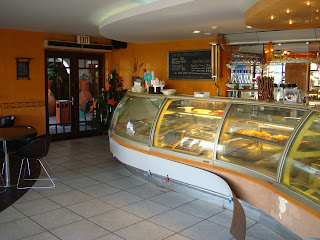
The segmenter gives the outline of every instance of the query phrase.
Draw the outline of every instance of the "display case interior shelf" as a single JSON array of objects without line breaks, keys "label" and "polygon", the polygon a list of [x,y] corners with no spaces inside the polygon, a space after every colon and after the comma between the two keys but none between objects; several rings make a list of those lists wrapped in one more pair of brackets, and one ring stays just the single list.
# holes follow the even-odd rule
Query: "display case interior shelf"
[{"label": "display case interior shelf", "polygon": [[186,110],[182,109],[178,108],[180,109],[174,109],[166,110],[164,114],[166,115],[169,114],[178,114],[187,115],[191,115],[199,117],[210,117],[214,118],[221,119],[221,115],[222,116],[224,111],[222,110],[216,110],[212,111],[207,109],[197,109],[185,111]]},{"label": "display case interior shelf", "polygon": [[235,133],[228,133],[231,135],[236,137],[240,137],[244,139],[253,140],[251,141],[259,142],[272,145],[279,147],[284,147],[285,142],[287,141],[285,140],[284,140],[280,142],[275,141],[257,137],[254,136],[250,136],[242,134],[237,133],[233,132]]},{"label": "display case interior shelf", "polygon": [[175,145],[172,149],[178,151],[194,155],[198,155],[204,151],[206,149],[208,149],[208,147],[212,148],[214,143],[212,142],[205,141],[198,139],[194,138],[190,138],[186,137],[187,138],[184,138]]}]

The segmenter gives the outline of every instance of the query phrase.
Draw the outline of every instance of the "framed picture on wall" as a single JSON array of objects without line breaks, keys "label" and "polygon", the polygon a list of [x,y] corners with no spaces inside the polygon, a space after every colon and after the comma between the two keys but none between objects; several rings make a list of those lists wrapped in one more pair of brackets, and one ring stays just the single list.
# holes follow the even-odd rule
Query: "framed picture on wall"
[{"label": "framed picture on wall", "polygon": [[29,73],[29,64],[31,60],[31,58],[16,58],[16,64],[17,70],[16,68],[17,74],[17,80],[30,80]]}]

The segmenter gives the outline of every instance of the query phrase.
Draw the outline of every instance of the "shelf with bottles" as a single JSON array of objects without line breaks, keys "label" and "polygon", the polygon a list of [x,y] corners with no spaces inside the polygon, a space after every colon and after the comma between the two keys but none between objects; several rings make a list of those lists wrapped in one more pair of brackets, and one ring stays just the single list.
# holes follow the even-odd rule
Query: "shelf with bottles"
[{"label": "shelf with bottles", "polygon": [[230,82],[233,83],[252,83],[252,74],[251,70],[231,70]]},{"label": "shelf with bottles", "polygon": [[[250,52],[246,51],[239,51],[235,49],[231,52],[230,56],[230,60],[229,64],[234,65],[257,65],[261,63],[261,59],[262,55],[260,54]],[[251,52],[251,49],[250,50]]]},{"label": "shelf with bottles", "polygon": [[250,58],[241,57],[243,58],[231,58],[228,64],[228,66],[233,66],[248,65],[252,65],[250,66],[256,65],[260,65],[261,63],[259,59],[260,58],[254,58],[248,57]]}]

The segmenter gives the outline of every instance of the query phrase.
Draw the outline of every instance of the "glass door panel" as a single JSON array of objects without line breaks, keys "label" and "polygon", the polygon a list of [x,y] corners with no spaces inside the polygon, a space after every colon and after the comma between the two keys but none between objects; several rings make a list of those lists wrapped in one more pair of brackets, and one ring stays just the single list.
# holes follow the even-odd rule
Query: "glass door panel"
[{"label": "glass door panel", "polygon": [[71,109],[70,82],[70,59],[61,57],[56,57],[52,58],[47,58],[47,67],[48,105],[49,127],[49,132],[55,135],[59,134],[63,134],[71,135]]},{"label": "glass door panel", "polygon": [[94,103],[94,97],[97,97],[99,94],[99,80],[100,76],[99,71],[99,61],[92,59],[78,59],[79,83],[79,131],[87,131],[92,129],[89,123],[92,117],[92,107]]},{"label": "glass door panel", "polygon": [[99,134],[98,132],[91,128],[90,123],[92,116],[92,107],[94,103],[94,98],[99,95],[99,91],[102,87],[103,81],[104,55],[93,53],[52,51],[46,50],[46,63],[47,83],[48,89],[45,90],[48,97],[47,112],[47,131],[53,134],[53,140],[60,140],[70,138],[76,138],[82,136],[87,136]]}]

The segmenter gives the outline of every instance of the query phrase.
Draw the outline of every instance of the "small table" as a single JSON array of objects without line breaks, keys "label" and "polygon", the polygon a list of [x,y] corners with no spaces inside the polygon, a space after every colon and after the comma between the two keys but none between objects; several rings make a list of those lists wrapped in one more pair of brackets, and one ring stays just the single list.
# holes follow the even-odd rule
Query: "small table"
[{"label": "small table", "polygon": [[4,186],[9,187],[10,187],[10,177],[9,158],[7,146],[7,141],[20,140],[22,140],[37,134],[36,130],[32,128],[16,127],[10,127],[8,128],[0,128],[0,141],[3,141],[3,150],[5,154],[5,174],[6,178],[5,179],[6,185]]}]

